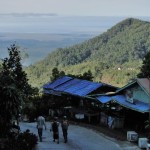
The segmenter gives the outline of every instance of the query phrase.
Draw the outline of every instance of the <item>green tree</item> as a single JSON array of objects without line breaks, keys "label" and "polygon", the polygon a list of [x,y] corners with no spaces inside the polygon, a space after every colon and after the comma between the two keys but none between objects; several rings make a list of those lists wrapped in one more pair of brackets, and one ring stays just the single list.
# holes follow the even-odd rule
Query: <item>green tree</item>
[{"label": "green tree", "polygon": [[76,78],[86,80],[92,81],[93,77],[92,73],[89,69],[88,71],[83,73],[84,74],[72,75],[74,74],[69,74],[67,75],[73,78]]},{"label": "green tree", "polygon": [[150,77],[150,50],[145,56],[143,62],[143,64],[141,68],[140,72],[137,76],[140,78],[145,78]]},{"label": "green tree", "polygon": [[57,67],[54,67],[52,70],[52,76],[50,78],[51,81],[53,81],[60,77],[65,75],[65,72],[63,71],[59,71]]},{"label": "green tree", "polygon": [[2,137],[7,135],[8,134],[11,127],[11,121],[13,118],[14,116],[16,119],[20,111],[20,108],[22,100],[21,94],[20,90],[18,90],[13,79],[9,76],[3,75],[1,73],[0,79],[1,77],[0,84],[0,97],[1,95],[0,104],[0,132]]},{"label": "green tree", "polygon": [[13,79],[17,88],[20,89],[25,98],[27,98],[31,93],[31,87],[28,83],[27,74],[23,70],[21,62],[21,59],[19,47],[18,47],[14,44],[9,47],[11,48],[8,48],[9,57],[4,59],[2,65],[3,67],[2,74],[9,76]]},{"label": "green tree", "polygon": [[16,117],[17,119],[19,112],[20,114],[20,109],[23,101],[28,97],[31,91],[31,87],[28,83],[28,80],[25,72],[23,71],[22,66],[20,60],[21,62],[20,52],[18,48],[15,44],[12,44],[8,49],[9,57],[4,59],[2,63],[2,70],[0,74],[0,79],[1,77],[0,84],[0,97],[1,95],[0,104],[0,121],[1,135],[7,135],[8,131],[9,132],[11,125],[11,121],[13,117]]},{"label": "green tree", "polygon": [[86,80],[92,81],[93,77],[92,73],[89,69],[87,72],[83,73],[82,78]]}]

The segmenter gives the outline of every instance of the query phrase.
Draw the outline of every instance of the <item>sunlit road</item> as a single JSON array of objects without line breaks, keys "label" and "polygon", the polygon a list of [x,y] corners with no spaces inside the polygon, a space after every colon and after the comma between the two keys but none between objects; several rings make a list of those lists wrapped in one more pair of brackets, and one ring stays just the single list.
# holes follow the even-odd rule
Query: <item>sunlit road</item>
[{"label": "sunlit road", "polygon": [[[115,142],[115,141],[108,138],[99,133],[97,133],[91,129],[88,129],[83,127],[72,125],[69,126],[68,135],[68,143],[64,143],[61,127],[59,127],[60,143],[58,144],[54,142],[53,141],[52,134],[50,131],[50,123],[47,122],[47,130],[43,130],[43,142],[38,142],[37,146],[37,150],[79,150],[138,150],[137,146],[133,145],[130,143],[123,143]],[[29,131],[36,134],[37,135],[36,123],[20,123],[21,130],[23,131],[27,129],[31,130]]]}]

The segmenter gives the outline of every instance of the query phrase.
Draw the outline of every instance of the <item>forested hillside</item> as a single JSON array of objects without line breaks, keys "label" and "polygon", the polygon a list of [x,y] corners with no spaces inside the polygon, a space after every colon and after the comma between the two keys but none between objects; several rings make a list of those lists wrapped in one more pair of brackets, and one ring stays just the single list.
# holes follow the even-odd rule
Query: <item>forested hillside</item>
[{"label": "forested hillside", "polygon": [[142,63],[142,60],[145,55],[150,49],[150,22],[142,21],[137,19],[129,18],[121,22],[114,26],[106,32],[94,38],[84,42],[82,44],[76,45],[69,47],[64,48],[60,48],[56,50],[49,54],[46,58],[39,62],[34,65],[30,66],[26,69],[29,79],[30,83],[34,86],[40,86],[49,81],[51,74],[51,70],[55,67],[62,71],[65,71],[66,74],[81,74],[86,71],[90,69],[94,77],[94,81],[100,81],[113,84],[113,85],[122,86],[127,83],[130,79],[135,78],[137,74]]}]

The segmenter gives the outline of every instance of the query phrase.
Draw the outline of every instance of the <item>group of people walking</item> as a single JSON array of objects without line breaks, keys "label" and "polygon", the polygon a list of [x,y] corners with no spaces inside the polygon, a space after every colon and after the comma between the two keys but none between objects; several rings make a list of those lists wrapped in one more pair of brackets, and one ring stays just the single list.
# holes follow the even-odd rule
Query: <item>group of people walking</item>
[{"label": "group of people walking", "polygon": [[[51,124],[50,127],[50,132],[53,132],[53,142],[57,141],[58,145],[59,143],[59,126],[60,122],[59,124],[58,119],[57,117],[54,117],[54,119]],[[43,116],[39,116],[37,119],[37,126],[39,138],[39,139],[42,143],[42,138],[43,128],[44,126],[46,131],[46,127],[45,118]],[[67,143],[67,139],[68,141],[67,137],[68,133],[68,129],[69,123],[66,116],[64,116],[62,121],[61,122],[61,126],[63,134],[64,139],[64,143]]]}]

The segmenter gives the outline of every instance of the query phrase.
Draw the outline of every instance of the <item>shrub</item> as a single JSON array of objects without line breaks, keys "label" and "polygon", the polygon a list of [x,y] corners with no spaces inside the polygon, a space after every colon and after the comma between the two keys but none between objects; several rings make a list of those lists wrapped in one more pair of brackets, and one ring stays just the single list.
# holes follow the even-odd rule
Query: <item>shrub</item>
[{"label": "shrub", "polygon": [[35,146],[37,143],[38,139],[36,135],[32,133],[31,134],[29,130],[27,130],[23,133],[21,133],[19,134],[17,142],[21,144],[19,144],[21,149],[23,144],[24,145],[24,149],[21,150],[31,150],[34,146],[35,148]]},{"label": "shrub", "polygon": [[17,134],[11,133],[8,138],[4,140],[3,144],[0,144],[0,149],[5,150],[32,150],[35,146],[37,144],[38,138],[35,134],[29,132],[31,131],[27,130],[25,132]]}]

